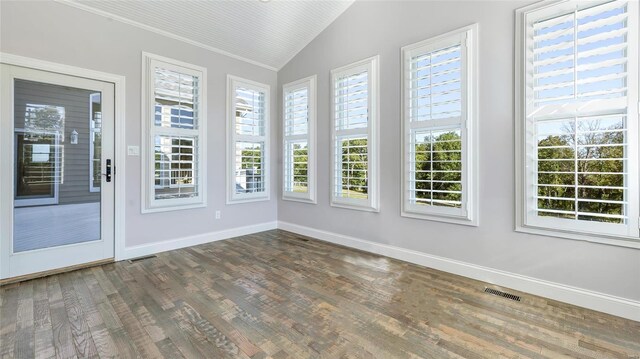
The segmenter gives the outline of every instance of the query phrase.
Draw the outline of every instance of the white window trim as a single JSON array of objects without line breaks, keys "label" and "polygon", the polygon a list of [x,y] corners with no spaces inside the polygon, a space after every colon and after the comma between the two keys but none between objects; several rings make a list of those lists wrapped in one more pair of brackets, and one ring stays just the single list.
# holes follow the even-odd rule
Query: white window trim
[{"label": "white window trim", "polygon": [[[546,9],[545,11],[554,12],[553,8],[558,6],[560,12],[568,6],[572,6],[576,1],[566,0],[543,2],[530,5],[516,10],[515,62],[515,117],[516,193],[516,217],[515,232],[542,235],[574,240],[578,240],[631,248],[640,248],[640,241],[637,236],[615,235],[589,232],[588,228],[581,227],[567,228],[563,229],[561,225],[553,227],[530,223],[527,219],[528,203],[525,182],[527,174],[527,167],[526,152],[527,140],[525,131],[526,127],[526,92],[524,87],[527,83],[525,71],[527,58],[526,52],[527,34],[527,19],[531,13]],[[629,69],[636,69],[635,75],[629,70],[629,88],[634,90],[629,91],[629,103],[638,109],[628,111],[628,123],[634,123],[637,140],[638,133],[638,114],[640,110],[638,99],[640,76],[638,69],[638,56],[629,56]],[[629,32],[628,47],[629,52],[638,54],[638,20],[630,22]],[[638,200],[638,192],[640,185],[636,177],[635,185],[637,187],[629,192],[630,202]],[[629,15],[638,17],[638,2],[629,1]],[[637,231],[638,213],[631,214],[633,229]],[[630,161],[631,165],[635,167],[637,173],[638,157],[635,161]]]},{"label": "white window trim", "polygon": [[96,133],[101,133],[102,129],[96,131],[93,123],[93,119],[94,114],[93,109],[93,97],[99,94],[90,94],[89,101],[89,158],[89,192],[94,193],[98,193],[101,191],[101,187],[94,187],[94,159],[95,151],[94,138]]},{"label": "white window trim", "polygon": [[[331,142],[330,146],[331,150],[330,163],[331,163],[330,186],[331,206],[335,207],[372,212],[379,212],[379,100],[380,96],[379,83],[379,54],[372,57],[344,66],[331,70],[330,92],[330,103],[331,109],[330,126]],[[368,103],[369,111],[367,131],[368,138],[367,142],[368,152],[368,199],[339,198],[335,197],[336,177],[335,179],[336,157],[336,135],[335,120],[336,116],[335,109],[335,79],[343,74],[356,72],[362,69],[367,69],[368,73]]]},{"label": "white window trim", "polygon": [[[227,75],[227,146],[226,150],[227,154],[227,173],[226,177],[227,199],[227,204],[235,204],[270,200],[270,104],[271,94],[269,85],[245,79],[232,75]],[[235,192],[235,167],[236,163],[235,148],[235,143],[240,140],[248,140],[250,141],[263,140],[264,144],[264,157],[263,161],[264,188],[264,192],[245,193],[239,194]],[[235,90],[239,85],[248,88],[265,93],[264,124],[265,128],[264,136],[240,136],[236,134],[235,127],[236,117]]]},{"label": "white window trim", "polygon": [[[402,47],[401,51],[403,80],[402,87],[402,104],[401,108],[402,132],[401,165],[402,169],[401,204],[401,216],[406,217],[473,226],[479,226],[478,203],[479,184],[478,165],[478,137],[477,133],[478,111],[478,24],[473,24],[423,41]],[[411,142],[408,137],[411,132],[410,114],[408,109],[409,95],[409,88],[406,83],[406,75],[413,52],[428,52],[456,42],[462,43],[462,57],[466,57],[466,69],[461,72],[461,82],[467,86],[463,89],[461,134],[462,140],[462,180],[463,186],[461,210],[435,206],[424,206],[410,205],[408,197],[409,169],[407,165],[409,158]],[[437,125],[430,128],[437,129]]]},{"label": "white window trim", "polygon": [[[306,193],[301,193],[286,191],[285,179],[286,177],[285,161],[283,160],[282,180],[282,199],[285,200],[317,204],[317,190],[316,186],[317,176],[316,148],[317,134],[316,108],[317,100],[317,76],[313,75],[284,85],[282,93],[283,101],[283,125],[282,129],[283,143],[283,159],[286,157],[286,144],[288,140],[307,140],[308,151],[307,158],[308,163],[307,172],[308,189]],[[307,88],[308,92],[308,126],[306,135],[300,135],[286,136],[286,120],[284,112],[286,108],[286,93],[290,91],[294,91],[302,88]]]},{"label": "white window trim", "polygon": [[[206,191],[207,187],[207,174],[206,157],[207,151],[206,140],[207,108],[206,104],[207,94],[207,72],[206,68],[177,60],[145,52],[142,52],[142,104],[141,108],[142,118],[141,153],[142,159],[141,214],[207,207]],[[193,153],[198,159],[196,171],[199,189],[197,197],[182,199],[175,199],[155,200],[155,151],[149,146],[155,146],[154,131],[155,124],[154,69],[156,63],[161,63],[165,67],[174,71],[192,74],[200,77],[200,98],[198,112],[198,128],[197,133],[198,139],[197,154]]]}]

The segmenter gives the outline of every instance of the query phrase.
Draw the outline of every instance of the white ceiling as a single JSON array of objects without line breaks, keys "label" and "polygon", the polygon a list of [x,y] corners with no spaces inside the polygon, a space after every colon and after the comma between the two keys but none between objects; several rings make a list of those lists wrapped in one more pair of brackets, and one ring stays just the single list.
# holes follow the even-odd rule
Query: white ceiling
[{"label": "white ceiling", "polygon": [[164,0],[157,1],[143,0],[114,1],[109,0],[63,0],[61,2],[173,37],[207,49],[235,57],[275,70],[282,67],[352,4],[354,0],[273,0],[266,2],[255,0],[210,0],[206,1]]}]

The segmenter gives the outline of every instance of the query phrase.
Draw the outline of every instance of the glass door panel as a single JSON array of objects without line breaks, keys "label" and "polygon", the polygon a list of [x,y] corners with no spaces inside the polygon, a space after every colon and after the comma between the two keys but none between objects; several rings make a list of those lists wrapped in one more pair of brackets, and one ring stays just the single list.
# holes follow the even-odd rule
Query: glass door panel
[{"label": "glass door panel", "polygon": [[16,79],[14,83],[14,127],[15,149],[14,154],[15,172],[13,253],[100,240],[101,236],[101,120],[101,93],[97,91]]}]

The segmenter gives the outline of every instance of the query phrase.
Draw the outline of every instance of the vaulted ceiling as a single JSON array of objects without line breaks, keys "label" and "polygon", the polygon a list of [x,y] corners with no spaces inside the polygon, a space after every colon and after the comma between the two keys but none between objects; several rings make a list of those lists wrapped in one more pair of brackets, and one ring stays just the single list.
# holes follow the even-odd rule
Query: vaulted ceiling
[{"label": "vaulted ceiling", "polygon": [[214,0],[204,1],[164,0],[155,1],[143,0],[114,1],[109,0],[65,0],[61,2],[167,35],[213,51],[219,52],[276,70],[283,66],[352,4],[354,0],[273,0],[269,1],[251,0]]}]

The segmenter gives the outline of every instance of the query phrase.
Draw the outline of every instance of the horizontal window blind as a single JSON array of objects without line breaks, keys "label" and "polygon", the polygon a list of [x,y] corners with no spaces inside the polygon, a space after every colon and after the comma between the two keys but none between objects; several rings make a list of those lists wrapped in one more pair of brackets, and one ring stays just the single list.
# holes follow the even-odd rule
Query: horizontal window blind
[{"label": "horizontal window blind", "polygon": [[410,71],[410,101],[409,108],[412,122],[452,118],[460,119],[462,108],[461,102],[462,98],[461,73],[462,69],[461,44],[457,44],[415,56],[411,58]]},{"label": "horizontal window blind", "polygon": [[574,9],[551,17],[538,19],[532,25],[530,42],[533,46],[529,60],[532,76],[528,91],[529,104],[527,114],[531,136],[529,140],[534,151],[530,154],[534,189],[529,194],[535,216],[623,225],[628,223],[630,210],[629,186],[638,184],[630,181],[630,171],[635,171],[637,159],[630,150],[628,83],[629,79],[629,15],[627,1],[610,1],[593,6]]},{"label": "horizontal window blind", "polygon": [[311,123],[310,98],[313,78],[309,78],[293,84],[284,86],[284,146],[283,197],[312,201],[311,185],[310,160]]},{"label": "horizontal window blind", "polygon": [[378,56],[336,69],[331,71],[332,140],[331,157],[331,205],[359,210],[377,211],[379,202],[378,175],[378,103],[379,99],[378,70]]},{"label": "horizontal window blind", "polygon": [[285,136],[304,135],[308,134],[309,126],[309,89],[305,87],[299,89],[285,92],[285,104],[284,108],[285,116],[285,122],[284,126],[285,130]]},{"label": "horizontal window blind", "polygon": [[[333,175],[335,179],[333,191],[334,197],[341,198],[367,199],[369,194],[369,181],[368,170],[369,166],[368,155],[368,123],[369,101],[368,71],[362,70],[354,73],[346,74],[337,78],[334,84],[335,127],[336,139],[335,143],[336,149],[336,165]],[[345,135],[351,130],[352,135]]]},{"label": "horizontal window blind", "polygon": [[236,88],[236,134],[240,135],[257,136],[264,136],[264,96],[265,96],[264,92],[243,88]]},{"label": "horizontal window blind", "polygon": [[[262,166],[264,158],[265,108],[264,109],[265,97],[265,93],[258,90],[246,88],[240,86],[235,89],[235,94],[236,124],[235,128],[237,141],[235,146],[236,158],[235,163],[236,193],[250,193],[263,192],[265,188],[264,184],[265,180]],[[253,141],[241,141],[250,139],[253,138]]]},{"label": "horizontal window blind", "polygon": [[268,144],[268,86],[229,76],[228,100],[229,104],[229,125],[228,162],[229,166],[228,173],[228,198],[230,202],[253,200],[268,198],[268,162],[267,158]]},{"label": "horizontal window blind", "polygon": [[474,27],[470,26],[403,48],[403,59],[404,87],[403,91],[404,113],[404,146],[403,215],[413,217],[448,221],[465,224],[475,224],[469,205],[475,194],[471,185],[472,177],[470,166],[472,155],[468,151],[471,141],[469,130],[472,118],[470,108],[471,91],[470,80],[470,45]]},{"label": "horizontal window blind", "polygon": [[335,108],[335,125],[337,130],[360,129],[366,129],[368,125],[368,94],[368,72],[364,71],[359,73],[347,75],[340,78],[335,82],[335,96],[334,100]]},{"label": "horizontal window blind", "polygon": [[193,129],[197,129],[197,119],[195,115],[198,104],[198,77],[173,71],[160,67],[155,67],[154,93],[155,101],[155,126],[175,128]]}]

